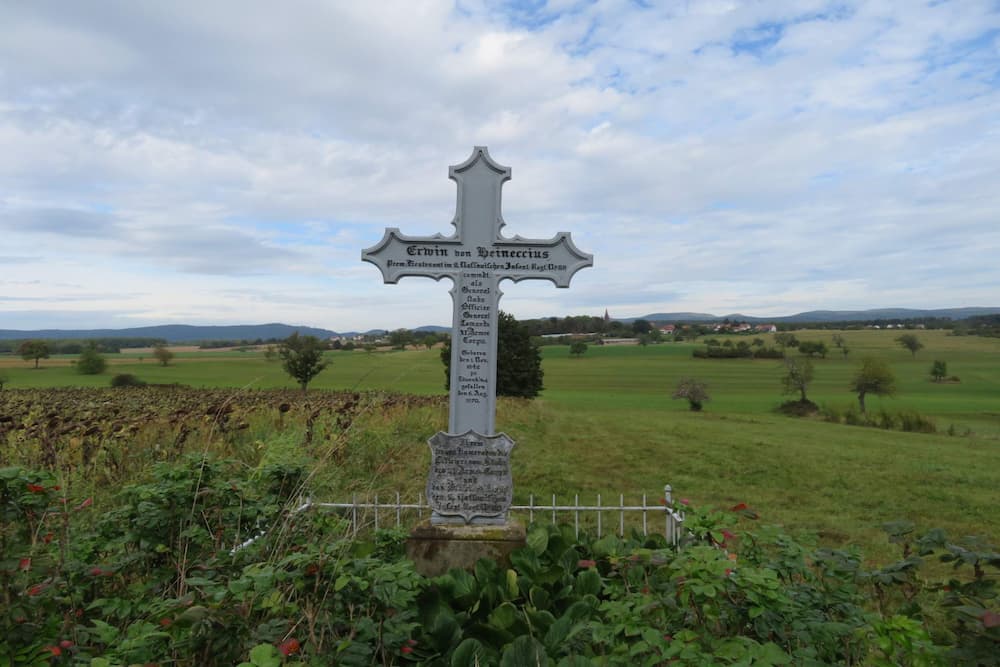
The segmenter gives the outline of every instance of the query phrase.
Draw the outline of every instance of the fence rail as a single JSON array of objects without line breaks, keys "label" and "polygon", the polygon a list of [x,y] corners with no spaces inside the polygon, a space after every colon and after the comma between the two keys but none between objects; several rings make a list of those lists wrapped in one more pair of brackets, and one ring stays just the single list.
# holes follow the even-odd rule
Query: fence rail
[{"label": "fence rail", "polygon": [[[596,494],[596,505],[580,505],[579,494],[574,495],[572,504],[559,504],[556,493],[551,495],[551,503],[536,502],[535,494],[530,495],[528,504],[511,505],[510,514],[527,514],[528,522],[536,522],[536,515],[548,516],[552,524],[557,523],[560,515],[572,513],[575,536],[579,536],[581,525],[581,514],[596,514],[596,532],[599,539],[605,532],[605,515],[611,514],[613,523],[617,524],[615,533],[623,538],[625,533],[626,515],[641,514],[639,526],[643,535],[650,534],[652,524],[657,523],[662,516],[663,534],[669,543],[676,545],[679,541],[684,520],[684,512],[674,506],[672,488],[669,484],[664,486],[663,495],[653,504],[648,503],[646,494],[641,495],[641,504],[625,505],[624,494],[618,494],[618,504],[603,504],[601,494]],[[377,493],[371,501],[359,500],[355,493],[350,502],[314,502],[309,498],[291,512],[295,514],[309,510],[325,510],[340,511],[350,520],[352,537],[364,530],[391,527],[401,528],[421,521],[425,515],[430,516],[432,510],[420,493],[416,503],[402,502],[401,496],[397,491],[394,502],[381,502]],[[233,552],[241,550],[265,535],[267,531],[263,531],[234,547]],[[612,518],[617,514],[617,522]]]},{"label": "fence rail", "polygon": [[[547,515],[552,523],[557,523],[560,516],[571,512],[575,533],[578,537],[581,526],[581,514],[596,514],[596,531],[599,538],[605,533],[605,516],[611,515],[613,523],[617,523],[616,535],[625,536],[626,514],[639,514],[642,535],[648,535],[654,522],[663,521],[663,535],[673,544],[677,544],[684,519],[683,512],[674,507],[671,486],[665,484],[663,496],[650,505],[646,494],[642,494],[640,504],[626,504],[624,494],[619,494],[617,504],[603,502],[601,494],[596,494],[596,504],[580,504],[579,494],[573,495],[573,504],[560,504],[556,494],[552,494],[550,502],[543,502],[533,494],[529,496],[528,504],[513,504],[510,509],[511,514],[527,514],[529,523],[536,521],[536,515]],[[352,532],[356,533],[365,528],[403,527],[406,523],[403,517],[415,514],[417,522],[432,511],[420,494],[416,503],[402,502],[400,494],[396,493],[394,501],[382,502],[376,493],[371,501],[359,500],[355,494],[350,502],[315,502],[308,499],[297,511],[309,509],[341,510],[350,518]]]}]

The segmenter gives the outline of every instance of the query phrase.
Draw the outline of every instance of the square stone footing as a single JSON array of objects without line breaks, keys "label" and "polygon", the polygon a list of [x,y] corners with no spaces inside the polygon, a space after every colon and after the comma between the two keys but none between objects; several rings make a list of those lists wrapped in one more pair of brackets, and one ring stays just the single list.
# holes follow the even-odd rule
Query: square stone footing
[{"label": "square stone footing", "polygon": [[515,550],[524,546],[526,542],[526,532],[523,524],[513,520],[503,525],[433,525],[427,519],[414,528],[406,542],[407,557],[413,561],[418,572],[426,576],[438,576],[454,568],[472,570],[476,562],[482,558],[492,559],[504,566],[509,566],[509,555]]}]

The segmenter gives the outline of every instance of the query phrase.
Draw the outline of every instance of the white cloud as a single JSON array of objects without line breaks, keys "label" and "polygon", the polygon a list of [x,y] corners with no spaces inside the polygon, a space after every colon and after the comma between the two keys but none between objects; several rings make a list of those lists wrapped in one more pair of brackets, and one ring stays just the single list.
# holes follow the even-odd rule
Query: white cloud
[{"label": "white cloud", "polygon": [[676,310],[774,315],[817,308],[994,305],[1000,286],[997,262],[1000,167],[1000,12],[991,2],[695,2],[644,7],[632,2],[551,2],[542,7],[463,2],[249,4],[236,2],[144,4],[106,1],[81,5],[53,2],[5,3],[0,12],[0,263],[19,279],[0,283],[0,328],[105,320],[140,323],[279,320],[341,329],[448,323],[447,286],[413,278],[388,287],[359,254],[392,225],[412,234],[448,233],[456,196],[446,168],[465,159],[473,145],[488,144],[495,159],[513,167],[514,180],[505,186],[506,233],[538,238],[570,230],[580,248],[595,253],[595,267],[577,275],[570,290],[525,284],[507,286],[504,304],[522,317],[610,310],[621,316]]}]

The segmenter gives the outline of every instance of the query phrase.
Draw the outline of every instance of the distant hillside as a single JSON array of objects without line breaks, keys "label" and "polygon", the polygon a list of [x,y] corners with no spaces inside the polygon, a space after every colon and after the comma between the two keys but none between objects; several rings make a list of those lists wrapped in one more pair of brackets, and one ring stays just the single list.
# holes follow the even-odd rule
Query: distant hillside
[{"label": "distant hillside", "polygon": [[205,341],[232,340],[283,339],[297,331],[302,335],[309,335],[324,339],[343,334],[324,329],[304,326],[293,326],[277,323],[255,325],[205,326],[181,325],[164,325],[118,329],[66,330],[0,330],[0,339],[78,339],[139,337],[164,339],[172,343],[188,343]]},{"label": "distant hillside", "polygon": [[[68,330],[55,329],[39,330],[18,330],[0,329],[0,340],[22,339],[81,340],[103,338],[152,338],[163,339],[171,343],[189,343],[215,341],[284,339],[296,332],[324,339],[340,336],[353,336],[359,332],[338,332],[320,328],[270,323],[257,325],[204,326],[184,325],[167,325],[114,329]],[[662,322],[712,322],[725,320],[755,323],[818,323],[885,320],[915,320],[923,318],[947,318],[961,320],[976,316],[1000,314],[1000,307],[965,307],[959,308],[925,310],[896,308],[853,311],[810,311],[788,316],[760,317],[740,314],[718,315],[688,312],[653,313],[637,318],[613,318],[621,322],[631,322],[637,319]],[[414,331],[450,332],[450,327],[430,325],[418,327]],[[382,335],[386,330],[374,329],[364,333],[371,335]]]},{"label": "distant hillside", "polygon": [[739,314],[732,314],[719,316],[699,313],[653,313],[637,318],[614,318],[624,322],[629,322],[639,319],[651,321],[680,322],[715,321],[725,320],[764,323],[770,322],[777,323],[840,322],[882,320],[900,320],[930,318],[944,318],[959,320],[975,316],[1000,314],[1000,307],[965,307],[945,309],[911,309],[897,308],[848,311],[810,311],[787,316],[761,317]]}]

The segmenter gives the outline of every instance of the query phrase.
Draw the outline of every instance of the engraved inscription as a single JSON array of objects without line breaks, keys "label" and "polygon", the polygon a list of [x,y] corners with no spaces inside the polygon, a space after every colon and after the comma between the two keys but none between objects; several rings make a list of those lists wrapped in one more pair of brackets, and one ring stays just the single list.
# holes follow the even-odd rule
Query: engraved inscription
[{"label": "engraved inscription", "polygon": [[458,277],[454,294],[456,309],[455,317],[458,330],[458,340],[454,341],[457,365],[455,376],[456,384],[455,390],[459,405],[471,407],[489,402],[493,383],[493,366],[491,362],[492,341],[491,333],[497,314],[496,278],[488,272],[463,272]]},{"label": "engraved inscription", "polygon": [[477,518],[486,523],[491,519],[502,521],[512,502],[512,485],[509,455],[515,443],[506,435],[484,436],[471,431],[461,435],[437,434],[428,441],[433,455],[427,486],[427,498],[432,509],[442,517],[460,517],[466,523]]}]

